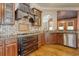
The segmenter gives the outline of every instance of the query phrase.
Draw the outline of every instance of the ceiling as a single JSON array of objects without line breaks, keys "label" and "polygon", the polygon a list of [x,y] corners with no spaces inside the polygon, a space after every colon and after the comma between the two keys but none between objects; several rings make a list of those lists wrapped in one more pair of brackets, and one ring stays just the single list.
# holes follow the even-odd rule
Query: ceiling
[{"label": "ceiling", "polygon": [[53,7],[57,8],[62,7],[79,7],[79,3],[38,3],[39,6],[47,8],[46,7],[48,8],[49,6],[50,8]]},{"label": "ceiling", "polygon": [[[36,5],[38,9],[39,9],[52,10],[79,10],[79,3],[35,3],[34,7]],[[39,5],[40,8],[38,8]]]}]

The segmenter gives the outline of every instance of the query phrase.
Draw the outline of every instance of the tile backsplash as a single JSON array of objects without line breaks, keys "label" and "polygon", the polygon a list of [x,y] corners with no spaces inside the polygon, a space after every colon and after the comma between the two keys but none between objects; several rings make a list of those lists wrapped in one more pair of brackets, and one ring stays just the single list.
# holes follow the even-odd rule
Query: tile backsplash
[{"label": "tile backsplash", "polygon": [[15,26],[13,25],[0,25],[0,34],[3,35],[13,35],[17,33],[17,30]]}]

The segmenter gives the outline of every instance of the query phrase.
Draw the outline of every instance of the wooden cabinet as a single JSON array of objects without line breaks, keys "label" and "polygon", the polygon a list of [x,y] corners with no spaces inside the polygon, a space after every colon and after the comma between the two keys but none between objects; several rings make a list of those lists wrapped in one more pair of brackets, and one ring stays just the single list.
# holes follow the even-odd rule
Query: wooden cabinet
[{"label": "wooden cabinet", "polygon": [[10,38],[8,39],[4,40],[6,39],[0,40],[0,56],[17,56],[18,55],[17,52],[17,40],[14,38]]},{"label": "wooden cabinet", "polygon": [[14,6],[16,6],[12,3],[0,3],[0,24],[14,24],[15,16],[15,10]]},{"label": "wooden cabinet", "polygon": [[43,46],[45,43],[45,33],[42,33],[41,36],[41,41],[43,42],[41,42]]},{"label": "wooden cabinet", "polygon": [[58,33],[50,33],[46,35],[46,44],[57,44],[58,43],[57,34]]},{"label": "wooden cabinet", "polygon": [[[46,37],[45,41],[46,39],[46,44],[51,44],[55,42],[53,40],[54,38],[53,34],[49,34],[51,33],[47,34],[46,33]],[[53,36],[53,37],[52,38],[52,36]]]},{"label": "wooden cabinet", "polygon": [[57,26],[58,30],[68,31],[69,30],[73,30],[73,31],[77,30],[77,18],[72,18],[74,19],[68,19],[58,20],[57,25],[58,23],[58,28]]},{"label": "wooden cabinet", "polygon": [[45,33],[40,33],[38,36],[38,47],[40,47],[45,44]]},{"label": "wooden cabinet", "polygon": [[64,21],[58,21],[58,30],[60,30],[65,31],[66,29],[66,22]]},{"label": "wooden cabinet", "polygon": [[17,43],[14,43],[6,45],[5,52],[5,56],[17,56]]},{"label": "wooden cabinet", "polygon": [[3,40],[0,40],[0,56],[4,56],[4,47]]},{"label": "wooden cabinet", "polygon": [[18,55],[17,52],[17,42],[16,38],[11,38],[6,40],[5,41],[5,51],[4,49],[5,53],[5,56],[17,56]]},{"label": "wooden cabinet", "polygon": [[63,37],[63,33],[51,33],[50,35],[49,33],[47,40],[47,44],[62,44],[60,45],[64,44],[63,40],[64,38]]},{"label": "wooden cabinet", "polygon": [[52,40],[51,42],[54,44],[57,44],[58,40],[57,38],[57,34],[56,33],[52,33],[54,34],[51,34]]},{"label": "wooden cabinet", "polygon": [[4,4],[0,3],[0,25],[2,23],[3,11],[3,5]]},{"label": "wooden cabinet", "polygon": [[64,38],[63,33],[57,33],[57,44],[59,44],[63,45],[64,43]]},{"label": "wooden cabinet", "polygon": [[63,19],[68,19],[73,18],[77,18],[77,11],[75,10],[60,10],[62,11],[57,11],[57,16],[58,20]]},{"label": "wooden cabinet", "polygon": [[39,34],[38,37],[38,47],[41,47],[42,43],[41,45],[41,34]]},{"label": "wooden cabinet", "polygon": [[[73,30],[73,31],[77,30],[77,26],[76,28],[77,24],[77,20],[78,16],[76,15],[78,15],[78,11],[66,10],[62,10],[64,11],[57,11],[57,20],[58,26],[58,30],[63,29],[64,31],[68,31]],[[62,22],[63,22],[63,23],[62,24]]]},{"label": "wooden cabinet", "polygon": [[75,30],[73,31],[77,30],[77,24],[76,19],[68,21],[67,22],[66,24],[67,30]]},{"label": "wooden cabinet", "polygon": [[4,45],[3,44],[3,40],[0,40],[0,46]]},{"label": "wooden cabinet", "polygon": [[2,13],[2,4],[0,4],[0,19],[1,21]]},{"label": "wooden cabinet", "polygon": [[3,5],[4,11],[4,15],[3,20],[3,24],[11,24],[9,25],[14,24],[15,16],[14,12],[15,14],[15,10],[14,6],[16,6],[12,3],[7,3],[3,4],[4,6]]},{"label": "wooden cabinet", "polygon": [[4,56],[4,48],[2,44],[0,47],[0,56]]}]

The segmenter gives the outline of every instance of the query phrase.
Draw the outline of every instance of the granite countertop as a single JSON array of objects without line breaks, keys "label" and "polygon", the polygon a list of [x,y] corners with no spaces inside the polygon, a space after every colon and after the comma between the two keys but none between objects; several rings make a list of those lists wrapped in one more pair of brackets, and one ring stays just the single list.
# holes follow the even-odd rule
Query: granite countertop
[{"label": "granite countertop", "polygon": [[9,35],[4,35],[0,34],[0,39],[6,39],[13,38],[17,38],[17,34]]},{"label": "granite countertop", "polygon": [[51,33],[49,34],[58,33],[79,33],[79,31],[47,31],[41,32],[42,31],[38,32],[28,33],[22,33],[10,35],[1,35],[0,33],[0,39],[2,39],[7,38],[5,39],[12,38],[23,37],[28,36],[39,35],[41,33]]},{"label": "granite countertop", "polygon": [[31,36],[41,34],[39,32],[37,33],[30,33],[18,34],[18,38],[19,37]]},{"label": "granite countertop", "polygon": [[48,31],[48,33],[79,33],[79,31]]},{"label": "granite countertop", "polygon": [[32,33],[25,33],[13,34],[10,35],[6,34],[0,34],[0,39],[4,39],[15,38],[28,36],[31,36],[40,34],[42,32],[34,32]]},{"label": "granite countertop", "polygon": [[23,37],[28,36],[39,35],[41,33],[51,33],[49,34],[58,33],[79,33],[79,31],[43,31],[45,32],[40,32],[28,33],[22,33],[18,34],[18,37]]}]

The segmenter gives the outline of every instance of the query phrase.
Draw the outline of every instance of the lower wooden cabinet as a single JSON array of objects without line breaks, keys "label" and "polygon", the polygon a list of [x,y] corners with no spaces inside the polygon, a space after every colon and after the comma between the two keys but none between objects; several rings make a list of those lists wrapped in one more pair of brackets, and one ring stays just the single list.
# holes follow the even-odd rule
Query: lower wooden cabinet
[{"label": "lower wooden cabinet", "polygon": [[45,33],[40,33],[38,36],[38,47],[40,47],[45,44]]},{"label": "lower wooden cabinet", "polygon": [[50,35],[50,32],[47,36],[47,40],[46,38],[47,43],[45,44],[63,44],[64,42],[63,43],[64,38],[63,37],[63,33],[51,33]]},{"label": "lower wooden cabinet", "polygon": [[41,42],[43,46],[45,43],[45,33],[42,33],[41,36]]},{"label": "lower wooden cabinet", "polygon": [[4,56],[4,47],[2,46],[0,46],[0,56]]},{"label": "lower wooden cabinet", "polygon": [[46,44],[52,44],[53,43],[52,39],[53,41],[52,36],[54,35],[47,33],[46,32],[45,38],[46,36],[45,42],[46,40]]},{"label": "lower wooden cabinet", "polygon": [[58,33],[57,36],[57,44],[59,44],[63,45],[64,43],[64,34],[62,33]]},{"label": "lower wooden cabinet", "polygon": [[41,45],[41,35],[39,33],[38,38],[38,47],[42,46]]},{"label": "lower wooden cabinet", "polygon": [[13,38],[9,38],[11,39],[8,39],[4,40],[6,39],[0,40],[0,56],[17,56],[18,55],[17,52],[17,39]]},{"label": "lower wooden cabinet", "polygon": [[17,56],[17,43],[14,43],[6,45],[5,51],[5,55],[8,56]]},{"label": "lower wooden cabinet", "polygon": [[46,33],[46,34],[45,38],[46,37],[45,41],[46,39],[46,44],[57,44],[57,34],[55,33]]},{"label": "lower wooden cabinet", "polygon": [[57,44],[58,41],[57,36],[59,36],[55,33],[51,34],[52,39],[51,37],[52,41],[51,40],[52,44]]}]

